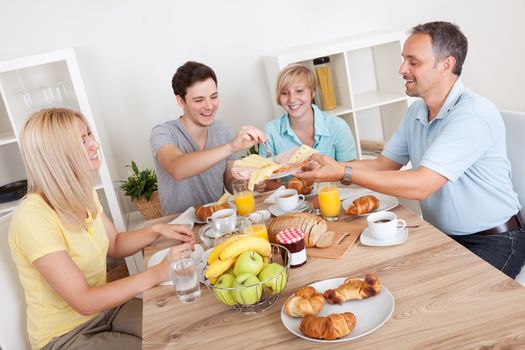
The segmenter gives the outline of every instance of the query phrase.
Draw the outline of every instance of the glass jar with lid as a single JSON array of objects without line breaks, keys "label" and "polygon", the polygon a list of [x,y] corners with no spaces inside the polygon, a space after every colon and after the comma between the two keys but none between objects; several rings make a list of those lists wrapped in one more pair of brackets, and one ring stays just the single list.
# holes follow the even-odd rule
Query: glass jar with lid
[{"label": "glass jar with lid", "polygon": [[316,76],[317,84],[319,91],[319,95],[321,99],[321,106],[320,106],[322,110],[331,110],[336,108],[336,99],[332,77],[330,65],[330,60],[328,56],[324,57],[320,57],[313,60]]}]

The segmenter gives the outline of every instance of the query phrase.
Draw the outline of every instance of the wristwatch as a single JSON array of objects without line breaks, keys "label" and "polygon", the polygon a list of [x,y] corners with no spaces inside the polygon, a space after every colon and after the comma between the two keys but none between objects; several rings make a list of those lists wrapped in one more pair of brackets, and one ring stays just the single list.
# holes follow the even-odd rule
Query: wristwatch
[{"label": "wristwatch", "polygon": [[346,165],[344,168],[344,172],[342,180],[339,182],[344,185],[348,185],[348,186],[352,184],[352,174],[353,170],[351,166]]}]

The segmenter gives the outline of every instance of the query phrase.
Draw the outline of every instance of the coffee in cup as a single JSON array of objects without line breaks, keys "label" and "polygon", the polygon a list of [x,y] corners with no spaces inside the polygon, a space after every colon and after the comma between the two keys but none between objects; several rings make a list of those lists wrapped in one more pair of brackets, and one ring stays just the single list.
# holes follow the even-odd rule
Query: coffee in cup
[{"label": "coffee in cup", "polygon": [[397,219],[397,215],[395,213],[387,211],[382,211],[375,213],[371,214],[367,217],[368,231],[370,235],[375,239],[385,241],[390,239],[406,227],[406,222],[401,219]]},{"label": "coffee in cup", "polygon": [[209,223],[213,223],[215,227],[216,231],[222,234],[229,233],[235,231],[237,223],[237,215],[235,209],[227,208],[229,209],[224,209],[216,211],[209,217],[205,220]]},{"label": "coffee in cup", "polygon": [[300,201],[304,201],[305,197],[301,194],[298,194],[297,190],[293,189],[286,189],[279,192],[276,196],[276,202],[279,209],[286,212],[293,210],[298,207]]}]

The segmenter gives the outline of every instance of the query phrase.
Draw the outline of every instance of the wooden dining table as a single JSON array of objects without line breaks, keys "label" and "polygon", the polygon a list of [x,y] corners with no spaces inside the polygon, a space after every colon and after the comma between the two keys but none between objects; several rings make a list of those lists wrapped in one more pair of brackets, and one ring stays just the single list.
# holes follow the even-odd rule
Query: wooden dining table
[{"label": "wooden dining table", "polygon": [[[362,245],[358,239],[346,255],[340,259],[309,258],[304,266],[290,270],[288,283],[280,298],[269,310],[251,315],[246,315],[220,303],[203,284],[200,300],[184,304],[179,302],[173,286],[156,286],[143,293],[143,349],[312,349],[327,345],[331,348],[376,349],[525,349],[525,288],[466,249],[404,206],[400,205],[391,210],[410,225],[408,239],[402,244],[382,247]],[[289,332],[281,320],[281,309],[286,299],[298,288],[317,281],[341,277],[362,277],[367,273],[374,273],[395,298],[395,308],[387,322],[373,332],[348,342],[322,344],[301,338]],[[175,243],[164,239],[160,239],[144,249],[145,263],[157,251]],[[348,230],[362,229],[366,222],[366,217],[348,221]],[[159,218],[153,222],[170,222],[175,216]],[[259,197],[258,208],[263,204]]]}]

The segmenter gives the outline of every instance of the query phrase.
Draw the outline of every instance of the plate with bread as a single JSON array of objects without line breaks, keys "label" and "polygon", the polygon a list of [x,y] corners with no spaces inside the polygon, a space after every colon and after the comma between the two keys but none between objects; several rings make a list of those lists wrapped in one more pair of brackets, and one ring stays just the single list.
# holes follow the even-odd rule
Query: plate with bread
[{"label": "plate with bread", "polygon": [[219,210],[230,208],[236,208],[234,204],[229,200],[232,198],[231,193],[225,192],[221,198],[216,202],[206,204],[196,207],[194,213],[195,218],[194,219],[195,223],[202,224],[206,224],[206,219],[210,216],[215,212]]},{"label": "plate with bread", "polygon": [[395,304],[394,297],[386,287],[382,286],[377,276],[367,273],[364,278],[336,278],[319,281],[299,289],[286,300],[281,311],[281,319],[285,327],[296,336],[315,342],[342,342],[356,339],[371,333],[379,328],[389,319],[393,312]]},{"label": "plate with bread", "polygon": [[347,214],[352,216],[356,215],[361,216],[366,216],[372,213],[382,211],[389,210],[400,204],[397,198],[392,196],[387,195],[376,192],[372,192],[364,195],[352,197],[347,199],[342,202],[342,206],[344,210]]}]

